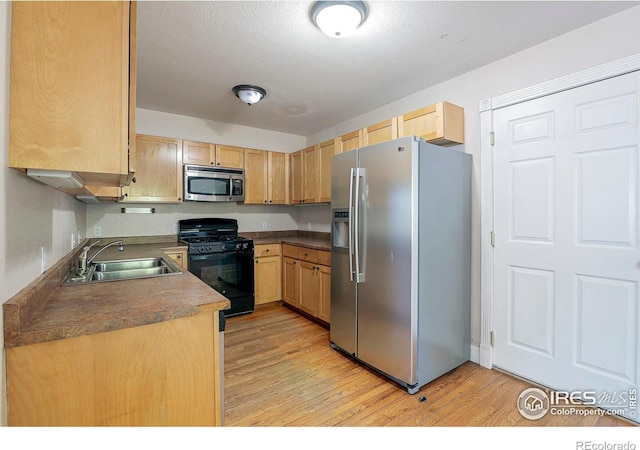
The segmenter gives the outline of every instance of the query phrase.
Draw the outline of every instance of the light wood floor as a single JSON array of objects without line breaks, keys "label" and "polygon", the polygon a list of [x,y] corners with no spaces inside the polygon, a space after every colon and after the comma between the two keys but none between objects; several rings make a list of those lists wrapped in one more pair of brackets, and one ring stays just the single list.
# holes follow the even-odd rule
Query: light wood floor
[{"label": "light wood floor", "polygon": [[228,318],[225,339],[225,426],[626,426],[627,422],[608,416],[546,416],[536,422],[523,418],[515,407],[517,396],[531,384],[498,371],[485,369],[474,363],[468,362],[426,385],[416,395],[409,395],[399,386],[340,353],[330,348],[328,330],[279,304],[256,310],[253,314]]}]

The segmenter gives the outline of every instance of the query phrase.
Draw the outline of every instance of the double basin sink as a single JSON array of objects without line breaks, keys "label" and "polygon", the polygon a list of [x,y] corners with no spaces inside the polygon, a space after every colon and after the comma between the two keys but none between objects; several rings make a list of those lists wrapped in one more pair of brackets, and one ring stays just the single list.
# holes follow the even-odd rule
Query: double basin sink
[{"label": "double basin sink", "polygon": [[93,262],[89,266],[84,276],[78,275],[75,268],[65,280],[63,284],[84,284],[94,282],[115,281],[172,275],[182,273],[179,269],[165,257],[154,257],[150,258],[133,259]]}]

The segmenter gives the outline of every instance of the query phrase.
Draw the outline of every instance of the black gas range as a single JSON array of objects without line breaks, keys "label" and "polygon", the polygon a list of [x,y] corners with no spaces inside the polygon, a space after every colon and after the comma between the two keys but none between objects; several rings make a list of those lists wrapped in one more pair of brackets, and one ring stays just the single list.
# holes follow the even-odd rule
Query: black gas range
[{"label": "black gas range", "polygon": [[226,317],[253,312],[255,303],[254,296],[254,280],[253,241],[242,237],[238,236],[238,225],[236,219],[214,218],[204,218],[200,219],[189,219],[179,221],[179,240],[188,246],[189,271],[230,300],[231,308],[223,312]]}]

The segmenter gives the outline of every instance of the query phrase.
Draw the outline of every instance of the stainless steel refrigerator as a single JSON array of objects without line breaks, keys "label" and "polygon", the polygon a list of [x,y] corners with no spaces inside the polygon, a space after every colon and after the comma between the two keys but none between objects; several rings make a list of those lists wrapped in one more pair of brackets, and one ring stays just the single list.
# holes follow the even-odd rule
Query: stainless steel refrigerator
[{"label": "stainless steel refrigerator", "polygon": [[332,250],[330,338],[332,347],[339,349],[404,386],[410,394],[416,393],[420,387],[470,359],[470,261],[471,219],[470,194],[471,156],[457,149],[439,147],[412,136],[338,154],[332,158]]}]

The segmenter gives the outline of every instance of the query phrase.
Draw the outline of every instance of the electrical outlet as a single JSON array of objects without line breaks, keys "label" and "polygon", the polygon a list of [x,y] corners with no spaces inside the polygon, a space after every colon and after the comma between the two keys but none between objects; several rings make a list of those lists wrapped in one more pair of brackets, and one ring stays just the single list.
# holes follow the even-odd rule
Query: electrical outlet
[{"label": "electrical outlet", "polygon": [[312,225],[311,222],[308,222],[308,228],[307,226],[308,230],[310,230],[312,229]]},{"label": "electrical outlet", "polygon": [[178,224],[173,224],[173,233],[176,234],[178,233]]},{"label": "electrical outlet", "polygon": [[262,230],[266,230],[267,228],[267,222],[262,222]]},{"label": "electrical outlet", "polygon": [[101,227],[97,226],[95,226],[94,229],[94,237],[101,237]]},{"label": "electrical outlet", "polygon": [[75,233],[71,233],[71,250],[73,250],[76,246],[76,238]]},{"label": "electrical outlet", "polygon": [[77,235],[77,243],[80,244],[82,240],[82,236],[80,230],[78,230]]}]

